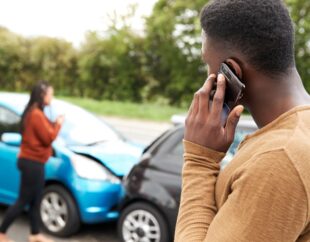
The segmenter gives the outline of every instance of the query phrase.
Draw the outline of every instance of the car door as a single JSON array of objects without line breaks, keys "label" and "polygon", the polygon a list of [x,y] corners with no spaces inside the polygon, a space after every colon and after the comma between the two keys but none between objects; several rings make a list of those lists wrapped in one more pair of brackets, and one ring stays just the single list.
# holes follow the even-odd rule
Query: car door
[{"label": "car door", "polygon": [[184,128],[180,128],[175,130],[172,134],[159,145],[158,150],[154,155],[152,163],[153,171],[158,173],[157,182],[161,184],[168,192],[173,199],[178,205],[180,197],[181,187],[181,174],[183,162],[183,150],[182,141],[184,134]]},{"label": "car door", "polygon": [[1,136],[0,145],[0,203],[7,204],[11,204],[16,200],[18,192],[20,177],[19,171],[17,167],[17,158],[19,150],[19,146],[8,145],[2,141],[2,133],[15,133],[19,132],[20,116],[8,109],[0,105],[0,138]]}]

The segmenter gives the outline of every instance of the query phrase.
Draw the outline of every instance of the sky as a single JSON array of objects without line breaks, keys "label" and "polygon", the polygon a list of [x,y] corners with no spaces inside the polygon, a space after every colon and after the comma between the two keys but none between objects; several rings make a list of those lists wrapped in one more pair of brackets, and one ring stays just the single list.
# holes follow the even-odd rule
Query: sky
[{"label": "sky", "polygon": [[156,0],[8,0],[6,1],[2,0],[0,3],[0,26],[6,27],[10,30],[19,34],[30,37],[41,36],[45,36],[61,38],[71,42],[77,47],[83,42],[86,31],[98,31],[103,33],[110,23],[108,15],[113,15],[114,11],[119,15],[123,15],[128,11],[128,7],[132,4],[137,4],[137,11],[132,23],[133,29],[137,31],[142,31],[144,22],[143,17],[151,14],[153,6]]}]

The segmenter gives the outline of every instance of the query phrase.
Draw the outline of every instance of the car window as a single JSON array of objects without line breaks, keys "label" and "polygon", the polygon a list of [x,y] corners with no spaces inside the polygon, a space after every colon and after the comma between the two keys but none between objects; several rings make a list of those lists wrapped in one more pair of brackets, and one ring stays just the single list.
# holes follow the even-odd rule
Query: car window
[{"label": "car window", "polygon": [[[246,130],[238,129],[236,133],[234,141],[231,146],[226,155],[223,159],[221,163],[221,167],[222,169],[226,167],[227,164],[231,161],[237,150],[238,145],[249,132],[250,131]],[[181,165],[183,160],[183,155],[184,151],[182,139],[172,148],[171,149],[170,153],[175,156],[178,157],[179,157],[180,163]],[[178,160],[176,159],[177,160],[172,160],[175,162]]]},{"label": "car window", "polygon": [[153,161],[154,163],[153,165],[159,169],[163,171],[176,174],[180,174],[182,169],[183,163],[183,153],[182,148],[183,150],[182,143],[184,129],[177,129],[170,133],[170,135],[163,140],[161,142],[156,148],[157,151],[153,153],[154,157]]},{"label": "car window", "polygon": [[180,156],[182,157],[183,155],[184,150],[183,147],[183,143],[181,139],[171,151],[171,153],[175,155]]},{"label": "car window", "polygon": [[236,130],[235,138],[233,143],[232,144],[230,148],[230,151],[234,154],[235,154],[240,143],[245,137],[247,135],[253,132],[255,130],[244,129],[240,129],[240,128]]},{"label": "car window", "polygon": [[181,157],[183,155],[182,148],[182,142],[184,135],[184,131],[183,127],[182,129],[178,128],[180,129],[176,129],[162,142],[161,143],[159,147],[160,153],[164,153],[172,155],[180,155],[181,153]]},{"label": "car window", "polygon": [[238,149],[238,147],[241,142],[245,137],[247,135],[255,131],[255,129],[247,128],[237,128],[235,135],[235,138],[232,144],[231,145],[230,149],[229,149],[221,163],[221,169],[224,169],[233,158],[236,153]]},{"label": "car window", "polygon": [[6,132],[19,132],[20,124],[20,118],[18,115],[11,111],[5,108],[0,106],[0,135],[1,135]]},{"label": "car window", "polygon": [[143,151],[143,154],[147,152],[148,152],[152,153],[152,149],[153,151],[155,146],[157,149],[158,145],[156,145],[156,143],[160,143],[160,141],[166,137],[169,132],[169,130],[167,130],[165,131],[159,136],[154,140],[147,146],[145,148]]},{"label": "car window", "polygon": [[[239,143],[243,140],[246,135],[250,133],[250,131],[248,130],[238,129],[235,135],[235,137],[234,141],[231,146],[229,150],[229,152],[233,155],[236,153]],[[175,155],[181,155],[182,157],[184,149],[183,148],[183,143],[181,139],[171,150],[171,153]]]},{"label": "car window", "polygon": [[[227,152],[221,163],[221,169],[224,169],[227,165],[233,158],[241,141],[243,140],[245,136],[256,130],[254,129],[246,129],[241,127],[236,130],[235,138],[230,148]],[[180,139],[176,145],[172,148],[170,153],[176,156],[177,158],[178,156],[181,162],[183,159],[183,152],[184,152],[182,139]],[[174,162],[176,161],[175,159]]]},{"label": "car window", "polygon": [[94,115],[79,107],[68,103],[57,100],[54,100],[51,106],[47,106],[44,111],[46,115],[51,121],[55,121],[58,115],[65,115],[65,121],[60,132],[59,138],[61,138],[68,145],[86,145],[109,141],[118,140],[123,137],[113,129],[102,120]]}]

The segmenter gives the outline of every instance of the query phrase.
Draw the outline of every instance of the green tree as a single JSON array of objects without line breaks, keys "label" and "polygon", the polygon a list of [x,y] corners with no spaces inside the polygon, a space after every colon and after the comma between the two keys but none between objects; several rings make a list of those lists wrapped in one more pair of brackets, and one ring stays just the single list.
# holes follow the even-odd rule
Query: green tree
[{"label": "green tree", "polygon": [[[158,95],[164,95],[168,100],[170,104],[179,104],[186,103],[191,99],[194,92],[202,83],[207,74],[201,61],[200,52],[201,47],[200,40],[201,30],[199,24],[199,11],[206,2],[202,1],[159,0],[155,5],[151,16],[147,18],[146,27],[147,38],[146,39],[146,53],[150,70],[150,74],[153,78],[149,94],[149,98],[153,99],[158,98]],[[201,80],[200,84],[197,80]]]},{"label": "green tree", "polygon": [[50,81],[61,94],[74,94],[74,83],[77,78],[77,62],[76,51],[71,44],[65,41],[57,39],[44,37],[32,38],[24,38],[4,28],[0,28],[0,81],[1,89],[4,89],[12,91],[24,91],[29,90],[32,85],[38,80],[43,79]]},{"label": "green tree", "polygon": [[[104,35],[94,32],[88,33],[84,44],[80,49],[76,49],[66,41],[48,37],[26,38],[11,32],[5,28],[0,28],[0,81],[1,89],[16,91],[26,91],[39,79],[49,80],[56,88],[57,92],[64,95],[75,95],[93,97],[100,99],[140,101],[147,100],[165,102],[175,105],[185,106],[191,101],[193,93],[202,85],[207,74],[205,67],[201,60],[201,29],[199,21],[199,15],[201,8],[209,1],[205,0],[186,1],[182,0],[158,0],[154,7],[152,14],[146,19],[145,34],[137,34],[130,26],[131,19],[135,14],[135,7],[131,8],[127,15],[111,17],[111,25]],[[296,43],[295,47],[297,67],[308,91],[310,91],[310,38],[310,0],[286,0],[296,29]]]},{"label": "green tree", "polygon": [[25,47],[26,40],[20,36],[15,34],[11,32],[8,29],[0,27],[0,84],[2,89],[13,90],[20,89],[20,83],[17,82],[20,73],[24,66],[24,61],[27,54],[27,50]]},{"label": "green tree", "polygon": [[[146,53],[150,70],[150,74],[153,78],[150,91],[150,98],[160,95],[164,95],[172,104],[178,104],[189,103],[193,94],[202,84],[206,76],[206,72],[200,56],[201,42],[201,30],[199,22],[199,15],[201,8],[209,1],[205,0],[186,1],[180,0],[159,0],[155,5],[151,16],[147,20],[146,28],[147,32],[146,45]],[[310,52],[310,1],[306,0],[286,0],[293,20],[296,27],[296,46],[295,44],[297,66],[306,87],[310,92],[310,81],[308,77],[310,73],[310,60],[309,56]]]},{"label": "green tree", "polygon": [[88,34],[85,43],[82,47],[80,52],[79,61],[80,89],[82,95],[94,97],[98,99],[123,100],[128,100],[138,102],[143,99],[143,87],[148,83],[145,67],[145,58],[143,45],[144,41],[143,37],[138,35],[126,24],[131,16],[124,16],[122,27],[117,27],[117,23],[114,21],[104,36],[101,36],[97,33],[93,32]]},{"label": "green tree", "polygon": [[296,61],[297,67],[300,73],[308,92],[310,92],[310,78],[309,80],[310,72],[310,1],[306,0],[286,0],[290,10],[291,16],[295,24],[296,36],[295,43],[295,47]]},{"label": "green tree", "polygon": [[63,94],[71,95],[77,93],[77,88],[75,87],[78,82],[77,78],[77,53],[72,44],[63,40],[55,39],[55,38],[40,37],[30,40],[29,54],[29,58],[27,61],[27,67],[24,71],[26,74],[27,72],[32,73],[34,82],[39,79],[43,79],[47,80],[52,83],[58,93]]}]

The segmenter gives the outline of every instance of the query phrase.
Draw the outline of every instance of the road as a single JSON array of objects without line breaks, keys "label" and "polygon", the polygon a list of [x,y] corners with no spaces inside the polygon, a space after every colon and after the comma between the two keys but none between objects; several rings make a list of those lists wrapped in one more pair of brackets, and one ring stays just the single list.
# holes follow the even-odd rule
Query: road
[{"label": "road", "polygon": [[[116,230],[116,223],[105,223],[107,224],[86,225],[82,226],[81,230],[75,235],[70,238],[62,239],[57,238],[50,236],[48,237],[54,239],[55,242],[118,242]],[[29,226],[28,219],[25,213],[13,223],[8,232],[8,236],[16,242],[27,242],[27,238],[29,234]],[[3,216],[6,210],[6,207],[0,206],[0,221],[2,221]]]},{"label": "road", "polygon": [[161,122],[155,122],[136,120],[131,119],[129,120],[124,119],[120,118],[111,117],[107,117],[103,119],[114,127],[121,133],[131,140],[142,144],[148,144],[158,136],[168,129],[172,126],[171,123]]},{"label": "road", "polygon": [[[166,130],[172,126],[168,123],[162,123],[150,122],[135,120],[127,120],[119,118],[108,117],[104,118],[106,122],[112,125],[115,129],[119,131],[132,141],[147,145],[151,141]],[[116,228],[116,223],[102,223],[104,224],[90,225],[83,225],[80,231],[75,235],[69,238],[63,239],[52,237],[56,242],[118,242]],[[27,237],[29,233],[29,227],[26,214],[24,214],[19,218],[17,219],[8,232],[9,236],[16,242],[27,242]],[[0,206],[0,220],[1,222],[6,209],[6,207]]]}]

